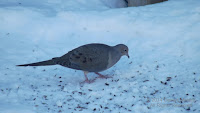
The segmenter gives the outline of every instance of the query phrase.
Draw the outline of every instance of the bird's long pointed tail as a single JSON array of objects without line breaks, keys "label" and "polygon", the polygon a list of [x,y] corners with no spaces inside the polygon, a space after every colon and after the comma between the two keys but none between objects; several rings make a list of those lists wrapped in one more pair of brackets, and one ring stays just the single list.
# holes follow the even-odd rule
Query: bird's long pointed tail
[{"label": "bird's long pointed tail", "polygon": [[39,62],[27,64],[17,65],[15,66],[44,66],[50,65],[54,65],[58,64],[56,63],[58,59],[59,58],[53,58],[53,59]]}]

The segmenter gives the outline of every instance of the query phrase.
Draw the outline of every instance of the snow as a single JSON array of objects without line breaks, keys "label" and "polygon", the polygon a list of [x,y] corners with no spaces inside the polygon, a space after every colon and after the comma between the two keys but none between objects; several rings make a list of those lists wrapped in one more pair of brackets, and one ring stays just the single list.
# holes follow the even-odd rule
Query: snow
[{"label": "snow", "polygon": [[31,107],[28,107],[24,105],[15,104],[3,102],[1,100],[1,102],[0,105],[1,103],[0,108],[0,113],[35,113],[32,109],[31,111]]},{"label": "snow", "polygon": [[[36,0],[32,1],[20,0],[1,0],[0,7],[0,103],[0,113],[52,113],[61,112],[65,113],[78,112],[86,113],[95,112],[101,112],[126,113],[130,112],[141,113],[167,113],[165,112],[176,113],[181,112],[186,113],[190,112],[195,113],[200,113],[200,89],[200,69],[200,39],[199,35],[200,23],[200,1],[196,0],[171,0],[162,3],[139,7],[121,8],[127,5],[123,2],[118,3],[119,0],[69,0]],[[95,73],[89,73],[88,78],[96,82],[89,84],[80,84],[84,79],[83,72],[65,68],[60,66],[34,67],[17,67],[14,65],[36,62],[60,56],[77,47],[89,43],[102,43],[110,45],[115,45],[121,43],[126,44],[130,50],[130,59],[124,57],[113,67],[101,73],[113,77],[106,79],[97,79]]]}]

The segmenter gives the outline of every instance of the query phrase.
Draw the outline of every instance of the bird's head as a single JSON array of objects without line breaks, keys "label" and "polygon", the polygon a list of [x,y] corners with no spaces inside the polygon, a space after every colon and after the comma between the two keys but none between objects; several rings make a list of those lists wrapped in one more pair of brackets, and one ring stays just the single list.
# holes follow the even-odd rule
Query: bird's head
[{"label": "bird's head", "polygon": [[128,50],[129,52],[129,50],[127,46],[123,44],[119,44],[113,47],[122,54],[121,55],[121,56],[125,55],[129,58]]}]

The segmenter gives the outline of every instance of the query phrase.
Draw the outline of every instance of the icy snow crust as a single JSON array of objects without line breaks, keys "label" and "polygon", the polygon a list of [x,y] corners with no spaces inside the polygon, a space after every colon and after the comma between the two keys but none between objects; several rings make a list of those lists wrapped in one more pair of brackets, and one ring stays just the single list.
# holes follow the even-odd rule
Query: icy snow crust
[{"label": "icy snow crust", "polygon": [[[69,113],[73,112],[88,113],[94,112],[101,113],[119,113],[126,113],[130,112],[139,113],[200,113],[200,51],[200,0],[169,0],[168,2],[140,7],[113,9],[111,8],[122,7],[125,3],[117,4],[112,1],[103,2],[103,0],[70,0],[66,1],[60,0],[35,0],[31,1],[23,0],[1,0],[0,7],[0,107],[0,113],[58,113],[56,112]],[[128,45],[130,52],[130,59],[124,57],[112,68],[101,73],[113,77],[108,79],[96,79],[94,83],[81,85],[80,84],[84,79],[83,72],[65,68],[60,66],[38,67],[16,67],[15,65],[40,61],[63,55],[72,49],[87,43],[104,43],[110,45],[115,45],[121,43]],[[91,72],[88,76],[91,81],[98,76]]]}]

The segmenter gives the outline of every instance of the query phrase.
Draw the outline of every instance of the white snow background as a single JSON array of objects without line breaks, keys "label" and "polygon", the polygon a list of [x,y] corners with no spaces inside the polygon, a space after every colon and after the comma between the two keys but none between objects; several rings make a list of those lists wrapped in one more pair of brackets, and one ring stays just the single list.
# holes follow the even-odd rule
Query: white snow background
[{"label": "white snow background", "polygon": [[[119,0],[20,0],[0,0],[0,113],[89,113],[93,112],[102,113],[165,113],[200,113],[200,22],[200,0],[171,0],[161,3],[138,7],[121,8],[127,5]],[[130,59],[124,57],[113,67],[103,72],[104,75],[112,76],[112,78],[106,79],[96,79],[94,83],[81,85],[79,84],[85,79],[82,71],[77,71],[59,66],[35,67],[16,67],[16,65],[41,61],[50,59],[54,57],[58,57],[79,46],[90,43],[102,43],[114,46],[120,43],[126,44],[130,50]],[[91,72],[88,76],[91,81],[98,76]]]}]

